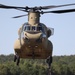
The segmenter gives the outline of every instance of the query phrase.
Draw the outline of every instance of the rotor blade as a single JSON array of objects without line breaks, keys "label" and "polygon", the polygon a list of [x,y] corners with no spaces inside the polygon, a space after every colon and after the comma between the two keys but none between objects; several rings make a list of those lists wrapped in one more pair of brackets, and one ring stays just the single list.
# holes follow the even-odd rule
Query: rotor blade
[{"label": "rotor blade", "polygon": [[40,6],[39,9],[49,9],[56,8],[60,7],[69,6],[75,5],[75,3],[71,4],[70,4],[58,5],[46,6],[42,6],[44,7]]},{"label": "rotor blade", "polygon": [[19,7],[13,6],[9,6],[1,4],[0,3],[0,8],[9,9],[25,9],[25,7]]},{"label": "rotor blade", "polygon": [[75,12],[75,9],[68,9],[66,10],[61,10],[49,11],[44,12],[41,14],[48,13],[58,13],[59,14],[64,13]]},{"label": "rotor blade", "polygon": [[7,9],[14,9],[26,12],[29,12],[25,9],[30,9],[30,8],[26,6],[27,7],[22,7],[10,6],[5,5],[1,4],[0,3],[0,8]]},{"label": "rotor blade", "polygon": [[29,15],[27,13],[26,15],[22,15],[13,17],[11,18],[20,18],[21,17]]}]

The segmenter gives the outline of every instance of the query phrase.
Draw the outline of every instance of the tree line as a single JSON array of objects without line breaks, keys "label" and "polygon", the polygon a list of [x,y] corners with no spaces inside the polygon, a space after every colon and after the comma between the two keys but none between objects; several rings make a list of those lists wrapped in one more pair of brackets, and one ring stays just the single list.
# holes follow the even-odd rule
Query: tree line
[{"label": "tree line", "polygon": [[[47,75],[48,69],[47,70],[48,66],[46,63],[46,60],[45,60],[41,59],[43,60],[33,59],[35,60],[31,59],[21,59],[19,66],[18,67],[14,61],[13,62],[14,55],[12,54],[8,55],[0,55],[0,75]],[[69,56],[53,56],[53,62],[51,68],[52,75],[75,75],[75,55],[71,55]]]}]

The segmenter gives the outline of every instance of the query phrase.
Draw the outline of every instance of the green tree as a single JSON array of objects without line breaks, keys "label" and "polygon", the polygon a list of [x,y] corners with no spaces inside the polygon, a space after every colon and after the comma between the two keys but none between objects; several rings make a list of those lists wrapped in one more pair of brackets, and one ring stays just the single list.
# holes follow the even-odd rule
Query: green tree
[{"label": "green tree", "polygon": [[5,65],[0,64],[0,75],[9,75],[10,73],[9,68]]}]

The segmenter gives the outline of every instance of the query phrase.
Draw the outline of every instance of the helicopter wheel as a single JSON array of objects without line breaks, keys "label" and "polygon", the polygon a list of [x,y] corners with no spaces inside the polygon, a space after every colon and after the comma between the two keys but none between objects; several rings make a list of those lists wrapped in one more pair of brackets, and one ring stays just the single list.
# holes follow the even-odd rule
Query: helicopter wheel
[{"label": "helicopter wheel", "polygon": [[46,63],[48,64],[49,69],[50,69],[52,61],[52,56],[50,56],[46,59]]},{"label": "helicopter wheel", "polygon": [[17,55],[17,60],[16,65],[19,65],[20,59],[19,55],[18,57]]},{"label": "helicopter wheel", "polygon": [[51,67],[50,69],[48,69],[47,75],[52,75],[51,71]]},{"label": "helicopter wheel", "polygon": [[14,58],[14,62],[16,62],[16,65],[19,65],[20,59],[21,58],[17,55],[15,55]]},{"label": "helicopter wheel", "polygon": [[14,57],[14,62],[16,62],[17,58],[15,54]]},{"label": "helicopter wheel", "polygon": [[52,56],[49,56],[46,60],[46,62],[48,65],[47,75],[51,75],[51,66],[52,60]]}]

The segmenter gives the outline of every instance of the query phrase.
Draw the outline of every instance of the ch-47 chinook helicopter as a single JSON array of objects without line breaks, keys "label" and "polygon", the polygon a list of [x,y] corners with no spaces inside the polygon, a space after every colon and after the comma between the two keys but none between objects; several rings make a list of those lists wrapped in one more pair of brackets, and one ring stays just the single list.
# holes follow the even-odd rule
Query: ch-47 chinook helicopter
[{"label": "ch-47 chinook helicopter", "polygon": [[46,25],[42,23],[40,23],[40,16],[41,14],[50,13],[58,13],[58,14],[71,12],[75,12],[75,9],[69,9],[61,10],[45,11],[44,10],[56,8],[61,7],[70,6],[75,5],[75,3],[71,4],[69,4],[54,6],[56,5],[47,6],[31,7],[25,6],[27,7],[23,7],[9,6],[1,4],[0,3],[0,8],[9,9],[14,9],[18,10],[29,13],[26,15],[16,16],[12,18],[17,18],[25,16],[29,15],[28,16],[28,22],[24,23],[19,29],[18,32],[19,38],[15,41],[14,48],[15,54],[14,61],[17,61],[17,65],[19,65],[20,59],[20,58],[33,59],[47,59],[47,62],[49,66],[49,68],[52,62],[52,56],[53,46],[51,42],[51,41],[48,40],[48,39],[52,34],[53,36],[53,32],[54,30],[55,29],[46,27]]}]

